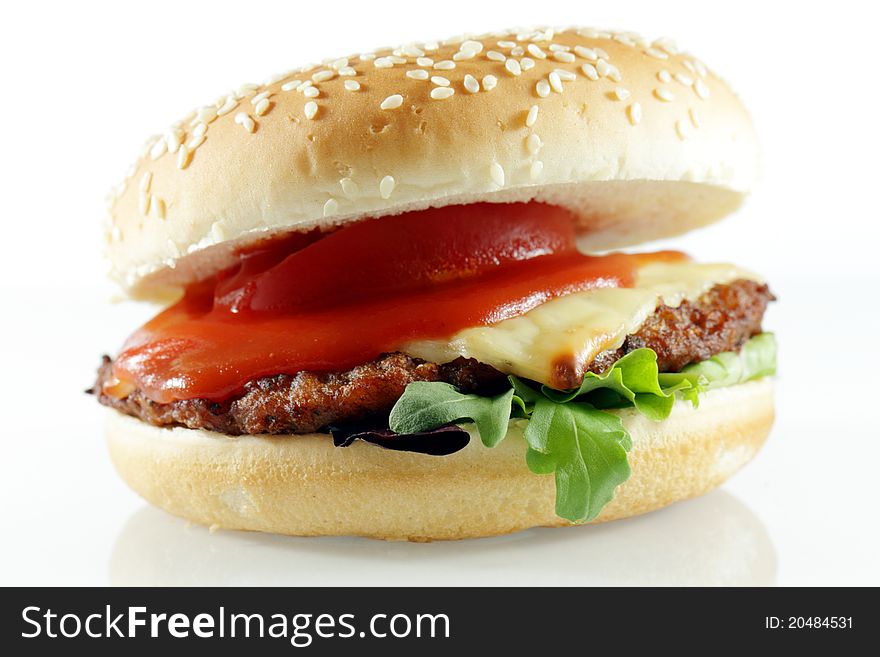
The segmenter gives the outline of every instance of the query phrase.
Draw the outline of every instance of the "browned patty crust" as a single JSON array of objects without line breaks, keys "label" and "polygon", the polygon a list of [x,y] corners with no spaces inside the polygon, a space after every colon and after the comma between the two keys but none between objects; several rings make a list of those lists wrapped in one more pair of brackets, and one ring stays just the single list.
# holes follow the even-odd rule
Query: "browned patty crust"
[{"label": "browned patty crust", "polygon": [[[180,400],[165,404],[153,402],[137,389],[122,400],[103,394],[103,383],[111,378],[112,360],[105,356],[92,391],[103,404],[157,426],[179,426],[211,430],[229,435],[269,433],[274,434],[312,433],[333,424],[370,421],[385,417],[409,383],[416,381],[442,381],[450,383],[464,392],[494,394],[508,387],[506,375],[476,360],[460,358],[448,364],[430,363],[398,353],[390,353],[345,372],[282,374],[249,381],[240,394],[222,402],[200,399]],[[676,308],[661,305],[636,333],[627,337],[621,348],[600,353],[588,367],[589,371],[602,372],[625,354],[642,347],[652,348],[657,354],[660,372],[676,372],[689,363],[704,360],[720,352],[737,350],[751,337],[761,332],[761,321],[767,305],[774,298],[765,285],[746,280],[738,280],[728,284],[715,286],[695,302],[684,302]],[[572,373],[571,387],[584,373]]]}]

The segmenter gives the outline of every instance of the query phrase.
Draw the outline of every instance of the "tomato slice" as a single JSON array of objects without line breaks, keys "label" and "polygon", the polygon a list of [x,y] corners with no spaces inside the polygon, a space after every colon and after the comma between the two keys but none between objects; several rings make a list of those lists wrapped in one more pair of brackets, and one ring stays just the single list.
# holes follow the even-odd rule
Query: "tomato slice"
[{"label": "tomato slice", "polygon": [[450,206],[360,222],[331,234],[289,255],[279,263],[260,271],[254,271],[272,262],[265,250],[248,256],[237,273],[218,285],[214,307],[234,313],[289,313],[343,305],[381,294],[387,297],[476,278],[512,263],[575,251],[574,221],[570,213],[562,208],[537,204],[481,204]]}]

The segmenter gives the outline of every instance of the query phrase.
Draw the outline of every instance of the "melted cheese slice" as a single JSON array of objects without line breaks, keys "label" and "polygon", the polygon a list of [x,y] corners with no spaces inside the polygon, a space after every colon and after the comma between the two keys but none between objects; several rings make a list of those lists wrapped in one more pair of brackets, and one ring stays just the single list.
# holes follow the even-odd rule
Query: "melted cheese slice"
[{"label": "melted cheese slice", "polygon": [[621,347],[627,335],[635,333],[660,304],[676,307],[686,300],[696,300],[715,285],[729,283],[737,279],[762,280],[754,274],[730,264],[702,264],[691,262],[654,262],[638,269],[635,287],[590,290],[552,299],[524,314],[492,325],[461,330],[448,341],[432,340],[411,342],[402,351],[412,356],[439,363],[449,362],[458,357],[473,358],[502,372],[534,380],[555,387],[565,387],[564,380],[580,376],[600,352]]}]

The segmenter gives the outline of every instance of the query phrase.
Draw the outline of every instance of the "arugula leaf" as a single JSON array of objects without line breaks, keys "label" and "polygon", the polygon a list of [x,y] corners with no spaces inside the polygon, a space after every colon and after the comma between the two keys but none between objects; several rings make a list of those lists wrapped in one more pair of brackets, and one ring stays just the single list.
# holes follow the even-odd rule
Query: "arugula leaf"
[{"label": "arugula leaf", "polygon": [[452,385],[440,382],[413,382],[408,385],[404,394],[392,408],[389,419],[389,426],[395,433],[414,434],[425,432],[445,424],[467,420],[475,423],[484,446],[493,447],[504,438],[507,433],[514,393],[513,388],[495,397],[485,397],[473,394],[462,394]]},{"label": "arugula leaf", "polygon": [[510,376],[511,389],[495,397],[462,394],[449,384],[437,382],[411,382],[390,413],[390,428],[397,433],[415,434],[431,430],[446,424],[468,420],[474,422],[485,445],[492,448],[506,436],[510,417],[520,417],[529,419],[524,434],[528,447],[526,458],[528,468],[538,474],[554,474],[556,481],[556,513],[574,523],[593,520],[612,497],[616,487],[628,478],[630,472],[626,454],[632,447],[632,441],[618,416],[601,409],[633,407],[648,418],[658,421],[668,418],[677,397],[687,400],[697,407],[700,393],[710,389],[732,385],[775,374],[776,350],[774,335],[767,333],[751,338],[738,353],[726,352],[687,366],[680,373],[658,373],[656,353],[649,349],[638,349],[621,358],[603,374],[588,373],[579,388],[563,392]]},{"label": "arugula leaf", "polygon": [[[597,390],[610,390],[618,394],[621,400],[626,402],[625,406],[632,405],[643,414],[653,420],[662,420],[669,416],[675,400],[674,391],[686,388],[690,384],[682,381],[676,383],[675,390],[666,391],[662,388],[658,379],[657,355],[652,349],[642,348],[631,352],[620,359],[608,370],[602,374],[587,372],[580,388],[567,391],[557,391],[542,385],[542,391],[546,397],[561,403],[584,397]],[[607,408],[616,405],[613,398],[609,398],[606,391],[600,399],[600,406]]]},{"label": "arugula leaf", "polygon": [[575,402],[561,403],[546,399],[539,399],[523,435],[529,446],[526,458],[529,469],[536,474],[555,473],[556,493],[556,515],[574,522],[586,522],[594,519],[613,496],[616,487],[629,477],[630,471],[626,453],[632,448],[632,441],[618,416],[594,409],[588,404]]}]

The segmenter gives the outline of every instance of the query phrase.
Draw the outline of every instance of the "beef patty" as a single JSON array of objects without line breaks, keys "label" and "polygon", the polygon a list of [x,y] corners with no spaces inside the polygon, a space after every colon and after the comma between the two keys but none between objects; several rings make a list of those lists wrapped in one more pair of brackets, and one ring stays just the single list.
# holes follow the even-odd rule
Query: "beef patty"
[{"label": "beef patty", "polygon": [[[112,360],[105,355],[92,391],[103,404],[157,426],[178,426],[210,430],[229,435],[252,434],[299,434],[319,431],[331,424],[371,421],[385,417],[409,383],[416,381],[445,381],[465,392],[495,394],[508,388],[507,375],[472,359],[459,358],[447,365],[427,362],[399,353],[390,353],[345,372],[282,374],[249,381],[239,395],[221,402],[204,399],[179,400],[163,404],[153,402],[137,389],[121,400],[104,394],[102,384],[112,379]],[[774,298],[765,285],[746,280],[738,280],[729,284],[716,286],[694,302],[684,302],[678,307],[659,306],[635,334],[629,335],[619,349],[601,352],[587,368],[600,374],[625,354],[642,347],[652,348],[657,354],[660,372],[676,372],[689,363],[704,360],[720,352],[737,350],[751,337],[761,332],[761,321],[767,305]]]}]

